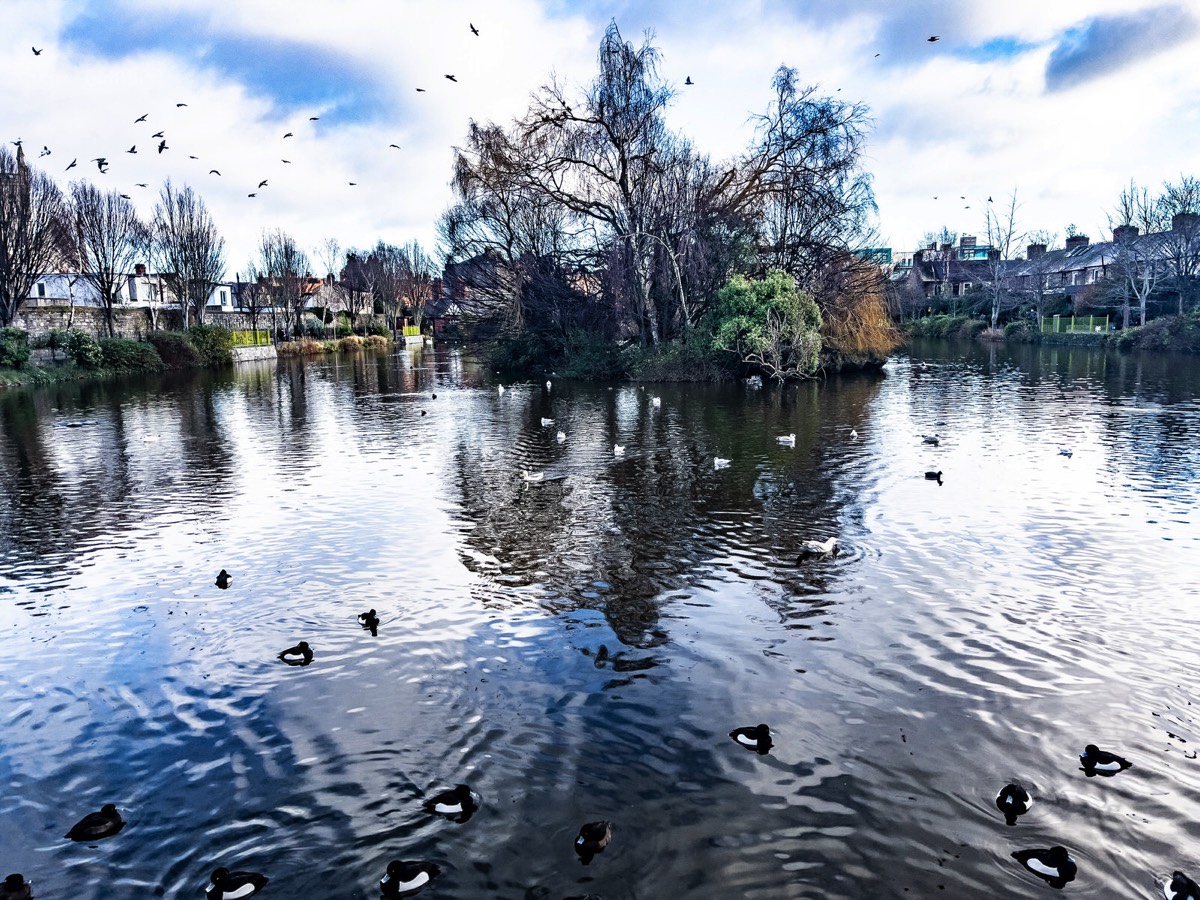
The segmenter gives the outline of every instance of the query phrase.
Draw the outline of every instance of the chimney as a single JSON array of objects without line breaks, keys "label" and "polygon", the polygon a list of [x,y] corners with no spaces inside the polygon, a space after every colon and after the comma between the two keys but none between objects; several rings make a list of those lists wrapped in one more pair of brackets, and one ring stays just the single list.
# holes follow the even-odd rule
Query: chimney
[{"label": "chimney", "polygon": [[1043,243],[1035,243],[1027,246],[1027,260],[1033,260],[1039,258],[1045,254],[1047,250],[1047,245]]},{"label": "chimney", "polygon": [[960,248],[966,249],[976,247],[976,236],[967,236],[965,235],[960,237]]},{"label": "chimney", "polygon": [[1065,249],[1069,252],[1078,248],[1089,246],[1089,236],[1082,234],[1077,234],[1067,238],[1065,242]]},{"label": "chimney", "polygon": [[930,242],[925,249],[929,251],[936,251],[937,247],[936,242]]},{"label": "chimney", "polygon": [[1119,243],[1127,241],[1137,237],[1139,230],[1137,226],[1125,224],[1113,228],[1112,237],[1114,242]]},{"label": "chimney", "polygon": [[1184,212],[1179,212],[1172,217],[1171,230],[1178,233],[1195,234],[1200,230],[1200,214]]},{"label": "chimney", "polygon": [[146,265],[139,263],[135,265],[135,276],[142,277],[146,275]]}]

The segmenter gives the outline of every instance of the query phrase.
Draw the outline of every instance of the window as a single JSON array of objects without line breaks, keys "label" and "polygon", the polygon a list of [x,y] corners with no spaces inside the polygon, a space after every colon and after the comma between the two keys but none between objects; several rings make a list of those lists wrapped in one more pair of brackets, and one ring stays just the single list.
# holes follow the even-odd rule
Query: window
[{"label": "window", "polygon": [[46,287],[44,281],[39,281],[37,284],[37,297],[42,298],[46,297]]},{"label": "window", "polygon": [[227,290],[223,289],[219,293],[220,301],[220,305],[224,306],[228,305],[228,295]]}]

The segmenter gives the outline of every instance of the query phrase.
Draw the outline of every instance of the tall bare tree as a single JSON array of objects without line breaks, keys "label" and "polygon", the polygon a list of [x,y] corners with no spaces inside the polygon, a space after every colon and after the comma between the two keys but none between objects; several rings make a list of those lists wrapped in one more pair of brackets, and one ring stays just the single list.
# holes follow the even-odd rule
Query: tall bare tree
[{"label": "tall bare tree", "polygon": [[310,264],[308,256],[298,245],[292,236],[280,229],[262,233],[259,248],[259,269],[265,280],[272,297],[273,306],[283,314],[285,329],[298,336],[302,334],[303,316],[308,297],[308,290],[310,278]]},{"label": "tall bare tree", "polygon": [[105,192],[86,181],[72,182],[70,193],[70,207],[74,244],[77,249],[80,279],[92,287],[102,303],[109,337],[115,336],[114,310],[137,260],[143,258],[148,246],[148,229],[139,218],[132,203],[115,190]]},{"label": "tall bare tree", "polygon": [[1000,312],[1013,301],[1012,280],[1011,276],[1013,252],[1022,239],[1017,224],[1017,192],[1014,188],[1006,210],[999,204],[988,203],[986,208],[985,225],[989,249],[986,267],[988,279],[985,290],[990,307],[990,327],[994,329],[998,324]]},{"label": "tall bare tree", "polygon": [[1200,295],[1200,180],[1193,176],[1181,176],[1178,182],[1167,182],[1159,201],[1163,218],[1168,221],[1170,231],[1163,237],[1162,248],[1166,258],[1168,276],[1177,294],[1179,315],[1183,315],[1185,310],[1195,305]]},{"label": "tall bare tree", "polygon": [[202,324],[208,299],[214,286],[224,275],[224,242],[202,199],[188,185],[176,190],[169,178],[165,183],[155,207],[151,228],[153,253],[161,280],[175,295],[180,305],[185,328],[193,317],[198,324]]},{"label": "tall bare tree", "polygon": [[1164,206],[1145,186],[1138,186],[1132,179],[1129,186],[1122,190],[1109,217],[1109,224],[1113,232],[1113,271],[1121,291],[1123,328],[1129,327],[1131,318],[1131,298],[1137,301],[1140,325],[1146,324],[1147,304],[1166,271],[1160,238],[1155,234],[1164,230]]},{"label": "tall bare tree", "polygon": [[247,266],[244,282],[239,275],[238,294],[238,305],[243,309],[250,320],[252,330],[257,338],[259,327],[259,322],[262,316],[271,306],[271,298],[266,279],[253,262]]},{"label": "tall bare tree", "polygon": [[[335,332],[339,313],[345,311],[349,317],[348,290],[340,276],[345,265],[346,255],[336,238],[327,237],[318,246],[315,254],[317,262],[323,272],[323,284],[321,290],[327,311],[330,315]],[[355,324],[354,317],[350,316],[350,325],[353,330]]]},{"label": "tall bare tree", "polygon": [[0,326],[10,326],[38,279],[47,272],[67,231],[65,203],[61,191],[49,176],[28,166],[20,145],[15,156],[5,147],[0,146]]},{"label": "tall bare tree", "polygon": [[435,270],[434,262],[415,239],[405,244],[402,250],[400,277],[400,289],[407,306],[411,310],[415,326],[420,327],[426,306],[432,301],[432,287]]}]

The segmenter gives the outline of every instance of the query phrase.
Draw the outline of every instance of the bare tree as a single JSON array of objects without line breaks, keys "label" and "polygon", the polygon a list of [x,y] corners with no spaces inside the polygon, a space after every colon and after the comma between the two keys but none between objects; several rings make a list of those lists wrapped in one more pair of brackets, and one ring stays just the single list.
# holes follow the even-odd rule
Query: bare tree
[{"label": "bare tree", "polygon": [[26,164],[21,146],[13,156],[6,147],[0,146],[0,326],[10,326],[38,279],[47,272],[67,231],[65,205],[61,192],[51,178],[43,173],[34,171]]},{"label": "bare tree", "polygon": [[241,281],[239,276],[238,295],[238,303],[245,311],[250,320],[252,330],[257,338],[259,320],[271,305],[271,297],[266,280],[254,263],[249,263],[246,270],[246,281]]},{"label": "bare tree", "polygon": [[269,232],[264,231],[260,241],[260,255],[259,268],[265,279],[272,297],[273,306],[283,313],[285,329],[298,336],[302,334],[303,316],[307,300],[310,275],[310,264],[307,254],[301,250],[292,236],[279,229]]},{"label": "bare tree", "polygon": [[1169,222],[1169,231],[1164,236],[1161,246],[1166,258],[1168,276],[1178,296],[1178,314],[1183,315],[1186,309],[1194,305],[1200,292],[1200,180],[1192,176],[1181,176],[1178,182],[1167,182],[1158,200],[1163,218]]},{"label": "bare tree", "polygon": [[994,329],[998,324],[1000,312],[1012,301],[1011,278],[1011,258],[1014,248],[1019,244],[1021,237],[1017,230],[1017,192],[1014,188],[1006,213],[998,211],[995,204],[987,204],[985,223],[989,252],[986,266],[988,279],[985,289],[990,306],[990,327]]},{"label": "bare tree", "polygon": [[[349,292],[339,276],[344,267],[346,256],[337,240],[332,237],[326,237],[316,249],[316,258],[324,273],[322,293],[326,303],[326,310],[330,315],[336,336],[337,317],[343,310],[349,314],[347,299]],[[352,331],[355,323],[351,317],[350,324]]]},{"label": "bare tree", "polygon": [[1163,205],[1143,186],[1138,186],[1132,179],[1129,186],[1123,189],[1109,218],[1109,225],[1113,232],[1114,258],[1112,268],[1121,291],[1123,329],[1130,326],[1132,298],[1138,303],[1140,326],[1146,323],[1147,303],[1166,271],[1159,239],[1153,234],[1162,230],[1164,211]]},{"label": "bare tree", "polygon": [[401,294],[405,299],[407,307],[411,310],[414,324],[420,328],[426,306],[432,301],[432,286],[435,269],[432,259],[426,254],[418,241],[412,240],[405,244],[402,250],[400,274],[400,286]]},{"label": "bare tree", "polygon": [[115,336],[114,310],[136,262],[146,251],[148,240],[148,229],[140,220],[132,203],[115,190],[103,192],[89,182],[79,181],[71,184],[70,205],[74,242],[78,254],[80,278],[94,289],[103,306],[107,330],[110,337]]},{"label": "bare tree", "polygon": [[178,190],[167,179],[156,204],[151,228],[153,252],[160,278],[179,300],[185,328],[193,316],[200,325],[204,320],[205,308],[213,287],[224,275],[224,240],[220,236],[203,200],[188,185]]}]

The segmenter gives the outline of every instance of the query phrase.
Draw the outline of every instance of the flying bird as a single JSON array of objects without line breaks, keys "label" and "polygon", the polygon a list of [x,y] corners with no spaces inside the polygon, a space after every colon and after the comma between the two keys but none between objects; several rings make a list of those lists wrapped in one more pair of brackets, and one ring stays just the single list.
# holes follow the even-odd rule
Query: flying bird
[{"label": "flying bird", "polygon": [[185,107],[189,104],[180,102],[175,104],[177,108]]},{"label": "flying bird", "polygon": [[121,195],[120,193],[120,197],[127,200],[131,200],[131,199],[130,195],[122,193]]},{"label": "flying bird", "polygon": [[134,124],[140,123],[146,121],[148,114],[144,114],[134,120]]},{"label": "flying bird", "polygon": [[64,171],[68,171],[77,165],[77,158],[72,160],[72,162],[68,165]]},{"label": "flying bird", "polygon": [[357,183],[355,182],[348,182],[349,186],[357,186]]},{"label": "flying bird", "polygon": [[309,118],[309,121],[318,121],[320,117],[314,116]]},{"label": "flying bird", "polygon": [[132,145],[126,152],[130,154],[136,154],[137,152],[136,145]]},{"label": "flying bird", "polygon": [[162,138],[164,137],[164,133],[163,131],[159,131],[151,136],[153,138]]},{"label": "flying bird", "polygon": [[926,39],[931,43],[936,42],[940,40],[940,35],[933,35]]},{"label": "flying bird", "polygon": [[257,196],[257,194],[255,193],[249,193],[247,196],[251,198],[253,198]]},{"label": "flying bird", "polygon": [[189,159],[197,160],[200,158],[196,156],[189,154]]},{"label": "flying bird", "polygon": [[687,76],[685,80],[684,84],[688,86],[694,85],[694,83],[690,77],[691,76]]},{"label": "flying bird", "polygon": [[457,82],[457,78],[454,75],[450,74],[446,74],[444,77],[448,80],[449,80],[453,82]]},{"label": "flying bird", "polygon": [[474,23],[469,23],[470,30],[474,36],[479,36],[479,30],[472,24]]},{"label": "flying bird", "polygon": [[212,170],[209,170],[209,174],[214,174],[220,176],[221,176],[221,174],[218,170],[214,169],[210,169]]},{"label": "flying bird", "polygon": [[35,56],[40,56],[42,53],[44,48],[40,49],[35,47],[31,47],[32,51]]},{"label": "flying bird", "polygon": [[[96,158],[90,161],[96,162],[101,173],[104,173],[108,164],[107,158]],[[71,164],[74,165],[74,162]]]},{"label": "flying bird", "polygon": [[281,159],[281,162],[287,164],[291,164],[291,161],[286,159]]},{"label": "flying bird", "polygon": [[165,149],[169,149],[164,138],[160,142],[157,149],[160,155]]},{"label": "flying bird", "polygon": [[414,89],[418,92],[425,92],[425,89],[423,88],[418,87]]},{"label": "flying bird", "polygon": [[39,158],[52,154],[48,146],[44,145],[41,152],[39,154]]},{"label": "flying bird", "polygon": [[293,132],[287,132],[283,137],[284,139],[289,138],[293,136]]},{"label": "flying bird", "polygon": [[259,183],[257,187],[260,189],[268,185],[268,180],[264,179]]},{"label": "flying bird", "polygon": [[392,143],[393,144],[389,144],[389,148],[401,149],[399,145]]},{"label": "flying bird", "polygon": [[149,184],[143,183],[136,183],[135,186],[142,188],[147,188]]}]

